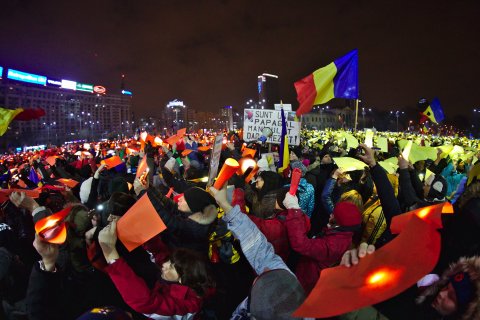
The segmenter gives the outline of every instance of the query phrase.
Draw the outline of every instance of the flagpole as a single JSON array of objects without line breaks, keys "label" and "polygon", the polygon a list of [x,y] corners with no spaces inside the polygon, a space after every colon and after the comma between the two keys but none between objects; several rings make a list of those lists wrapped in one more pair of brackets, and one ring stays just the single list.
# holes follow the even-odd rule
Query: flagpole
[{"label": "flagpole", "polygon": [[355,99],[355,122],[354,129],[355,133],[357,131],[358,115],[358,106],[359,100],[357,99]]}]

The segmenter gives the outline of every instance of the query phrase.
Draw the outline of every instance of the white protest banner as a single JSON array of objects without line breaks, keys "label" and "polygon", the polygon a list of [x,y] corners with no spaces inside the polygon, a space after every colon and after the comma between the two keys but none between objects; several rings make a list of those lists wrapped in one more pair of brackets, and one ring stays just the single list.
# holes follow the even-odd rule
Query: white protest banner
[{"label": "white protest banner", "polygon": [[223,136],[224,135],[220,134],[215,137],[215,139],[212,151],[211,150],[210,163],[209,172],[207,186],[208,187],[212,186],[216,177],[218,173],[220,157],[222,149],[223,140]]},{"label": "white protest banner", "polygon": [[[252,141],[257,140],[261,137],[263,128],[270,128],[274,134],[265,141],[269,143],[280,144],[282,128],[281,111],[276,110],[254,109],[244,109],[244,122],[243,131],[244,129],[243,137],[245,141]],[[297,146],[300,142],[300,131],[301,125],[300,121],[296,121],[295,112],[284,111],[287,122],[287,133],[289,140],[289,145]]]}]

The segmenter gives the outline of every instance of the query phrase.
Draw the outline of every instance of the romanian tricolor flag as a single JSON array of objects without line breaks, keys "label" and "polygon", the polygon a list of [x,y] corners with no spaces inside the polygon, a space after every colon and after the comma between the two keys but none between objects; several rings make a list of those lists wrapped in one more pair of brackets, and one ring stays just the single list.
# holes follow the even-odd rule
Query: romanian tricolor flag
[{"label": "romanian tricolor flag", "polygon": [[24,111],[22,108],[12,109],[10,109],[0,108],[0,136],[2,136],[6,131],[7,130],[10,123],[17,115]]},{"label": "romanian tricolor flag", "polygon": [[334,98],[354,99],[358,99],[358,50],[355,49],[326,66],[315,71],[310,75],[294,83],[297,94],[297,99],[300,105],[296,113],[299,116],[310,111],[314,105],[324,104]]},{"label": "romanian tricolor flag", "polygon": [[288,167],[290,163],[288,142],[287,127],[286,119],[285,114],[283,108],[281,110],[282,127],[281,138],[279,157],[279,162],[278,171],[281,173]]},{"label": "romanian tricolor flag", "polygon": [[434,98],[430,104],[423,113],[421,113],[422,116],[420,122],[421,123],[425,122],[428,119],[433,123],[437,124],[442,121],[443,121],[445,117],[444,114],[443,109],[438,99],[439,98]]}]

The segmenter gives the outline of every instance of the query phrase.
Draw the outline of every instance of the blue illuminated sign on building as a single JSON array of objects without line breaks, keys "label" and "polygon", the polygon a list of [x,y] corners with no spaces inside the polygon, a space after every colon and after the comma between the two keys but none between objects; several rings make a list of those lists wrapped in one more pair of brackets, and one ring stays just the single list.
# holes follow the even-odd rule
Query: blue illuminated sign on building
[{"label": "blue illuminated sign on building", "polygon": [[12,69],[8,69],[7,78],[18,81],[26,82],[36,84],[42,85],[46,85],[47,78],[44,76],[37,75],[23,72]]},{"label": "blue illuminated sign on building", "polygon": [[0,66],[0,79],[2,79],[3,71],[3,67]]},{"label": "blue illuminated sign on building", "polygon": [[131,91],[123,90],[120,92],[125,95],[132,95],[132,92]]}]

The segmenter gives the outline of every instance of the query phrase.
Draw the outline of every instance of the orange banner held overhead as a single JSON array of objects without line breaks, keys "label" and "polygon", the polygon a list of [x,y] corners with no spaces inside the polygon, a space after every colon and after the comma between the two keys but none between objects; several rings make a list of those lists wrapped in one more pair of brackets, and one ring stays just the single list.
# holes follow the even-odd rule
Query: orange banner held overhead
[{"label": "orange banner held overhead", "polygon": [[166,229],[166,227],[150,200],[146,192],[117,222],[117,233],[120,240],[129,251],[132,251]]},{"label": "orange banner held overhead", "polygon": [[399,294],[414,284],[433,269],[437,262],[440,252],[440,235],[433,226],[414,214],[400,235],[378,250],[362,259],[358,264],[349,268],[342,266],[335,267],[322,270],[319,280],[310,294],[301,306],[294,312],[293,316],[298,317],[326,318],[339,315],[384,301]]},{"label": "orange banner held overhead", "polygon": [[115,167],[121,164],[123,164],[123,162],[119,156],[113,156],[111,157],[101,161],[102,164],[106,164],[110,169]]}]

